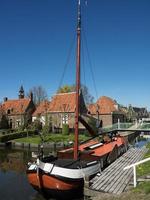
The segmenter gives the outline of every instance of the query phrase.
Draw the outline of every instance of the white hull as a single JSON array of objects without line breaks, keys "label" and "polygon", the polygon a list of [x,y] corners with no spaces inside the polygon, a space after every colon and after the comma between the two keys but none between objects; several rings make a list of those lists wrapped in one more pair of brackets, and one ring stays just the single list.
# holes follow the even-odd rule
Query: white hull
[{"label": "white hull", "polygon": [[49,163],[45,163],[37,159],[37,163],[35,164],[31,164],[28,170],[34,170],[41,169],[44,173],[48,173],[50,175],[64,178],[71,179],[80,179],[91,176],[99,172],[100,172],[101,168],[100,163],[96,161],[91,162],[87,163],[87,165],[82,168],[83,167],[79,167],[75,169],[71,169],[66,167],[61,167],[57,166],[54,164]]}]

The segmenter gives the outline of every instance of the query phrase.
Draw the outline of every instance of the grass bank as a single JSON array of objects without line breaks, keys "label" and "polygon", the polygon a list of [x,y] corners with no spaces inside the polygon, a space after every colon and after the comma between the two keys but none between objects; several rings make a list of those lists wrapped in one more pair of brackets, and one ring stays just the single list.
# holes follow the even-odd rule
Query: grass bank
[{"label": "grass bank", "polygon": [[[74,141],[74,134],[65,135],[61,134],[57,134],[51,133],[49,134],[44,136],[44,140],[48,142],[65,142]],[[32,136],[22,138],[16,139],[15,140],[16,142],[27,143],[39,144],[41,143],[41,139],[40,136],[36,135]],[[81,134],[79,135],[79,139],[80,143],[82,141],[84,141],[90,138],[91,137]]]},{"label": "grass bank", "polygon": [[[150,175],[150,161],[149,161],[147,162],[146,162],[138,166],[137,167],[137,175],[138,179],[140,177],[144,177],[148,175]],[[146,194],[150,194],[150,181],[148,182],[143,182],[139,183],[135,189],[132,191],[137,192],[144,192]],[[150,143],[148,143],[146,147],[148,148],[148,151],[144,157],[144,159],[150,157]]]}]

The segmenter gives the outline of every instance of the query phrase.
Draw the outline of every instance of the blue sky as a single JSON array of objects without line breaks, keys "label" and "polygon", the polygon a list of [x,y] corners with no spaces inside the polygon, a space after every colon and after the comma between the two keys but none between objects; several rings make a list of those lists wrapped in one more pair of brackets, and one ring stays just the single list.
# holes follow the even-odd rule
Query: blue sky
[{"label": "blue sky", "polygon": [[[0,102],[6,96],[9,98],[17,98],[19,88],[22,83],[26,92],[35,85],[42,85],[46,90],[49,97],[55,93],[58,88],[71,43],[75,35],[76,25],[76,0],[0,0],[0,93]],[[120,103],[126,105],[131,104],[137,106],[142,106],[150,108],[150,91],[149,93],[150,80],[149,76],[150,72],[150,0],[88,0],[88,6],[82,5],[84,30],[86,36],[92,64],[98,98],[103,95],[109,96],[116,100]],[[90,66],[86,60],[87,56],[84,44],[83,47],[84,62],[82,61],[84,73],[82,69],[82,82],[88,86],[90,93],[97,98],[91,77]],[[75,77],[75,58],[73,50],[71,56],[63,82],[65,84],[70,84],[74,83]]]}]

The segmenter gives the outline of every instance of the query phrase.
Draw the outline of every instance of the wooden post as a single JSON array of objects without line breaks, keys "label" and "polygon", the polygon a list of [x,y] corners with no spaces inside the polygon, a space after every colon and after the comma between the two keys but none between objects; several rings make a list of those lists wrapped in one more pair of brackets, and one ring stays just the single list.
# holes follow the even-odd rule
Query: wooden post
[{"label": "wooden post", "polygon": [[136,166],[134,164],[133,168],[134,178],[134,186],[135,188],[137,184],[136,179]]},{"label": "wooden post", "polygon": [[118,117],[118,129],[120,129],[120,119]]}]

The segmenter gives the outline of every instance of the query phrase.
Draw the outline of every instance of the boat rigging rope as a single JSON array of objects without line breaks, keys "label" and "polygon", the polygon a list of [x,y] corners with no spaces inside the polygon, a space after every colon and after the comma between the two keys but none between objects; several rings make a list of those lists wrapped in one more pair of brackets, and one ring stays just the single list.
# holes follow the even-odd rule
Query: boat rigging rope
[{"label": "boat rigging rope", "polygon": [[64,64],[62,75],[60,81],[58,85],[58,89],[61,87],[63,82],[66,71],[69,64],[72,52],[74,48],[73,47],[75,43],[75,39],[76,35],[75,33],[74,36],[69,48],[68,57],[67,55],[65,66]]},{"label": "boat rigging rope", "polygon": [[[81,71],[82,69],[81,74],[83,71],[83,83],[84,81],[83,85],[87,86],[86,85],[86,81],[85,70],[85,61],[84,48],[83,42],[81,39],[81,47],[82,45],[81,51],[82,57],[81,62],[82,60],[82,66]],[[82,85],[83,84],[81,84],[81,85]]]},{"label": "boat rigging rope", "polygon": [[88,45],[86,35],[84,29],[84,27],[82,33],[83,31],[83,38],[85,42],[83,43],[85,43],[85,47],[87,52],[87,56],[88,60],[91,73],[91,75],[92,79],[95,92],[96,96],[96,99],[98,99],[98,94],[96,85],[94,76],[93,67],[90,56]]}]

